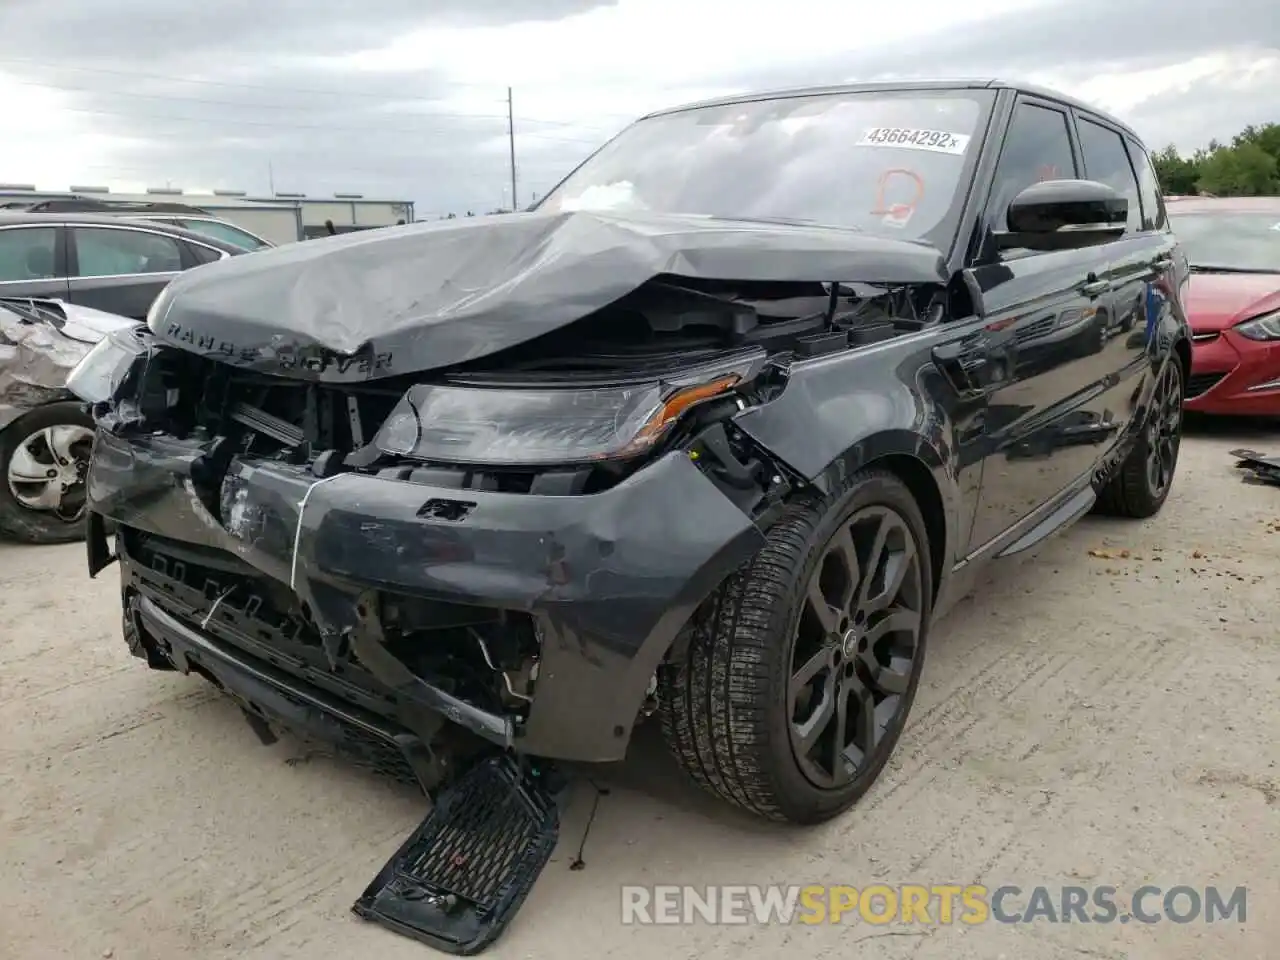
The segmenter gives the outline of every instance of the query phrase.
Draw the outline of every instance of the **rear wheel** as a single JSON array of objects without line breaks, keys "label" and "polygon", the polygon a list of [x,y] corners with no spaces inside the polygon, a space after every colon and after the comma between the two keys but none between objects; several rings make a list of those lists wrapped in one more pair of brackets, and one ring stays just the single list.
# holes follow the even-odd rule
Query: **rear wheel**
[{"label": "rear wheel", "polygon": [[27,543],[44,544],[74,541],[84,537],[86,498],[85,480],[94,437],[92,419],[78,402],[64,401],[40,407],[15,420],[0,435],[0,529],[0,533]]},{"label": "rear wheel", "polygon": [[1179,455],[1183,413],[1183,380],[1181,366],[1176,357],[1170,357],[1157,381],[1147,422],[1139,439],[1118,472],[1099,496],[1098,512],[1108,515],[1141,519],[1153,516],[1161,509],[1170,492]]},{"label": "rear wheel", "polygon": [[900,736],[922,672],[932,597],[930,555],[925,525],[910,491],[891,473],[871,470],[854,476],[833,497],[797,501],[769,531],[767,546],[726,582],[697,620],[688,655],[663,673],[660,697],[664,732],[675,755],[696,782],[722,798],[767,818],[815,824],[851,807],[875,781]]}]

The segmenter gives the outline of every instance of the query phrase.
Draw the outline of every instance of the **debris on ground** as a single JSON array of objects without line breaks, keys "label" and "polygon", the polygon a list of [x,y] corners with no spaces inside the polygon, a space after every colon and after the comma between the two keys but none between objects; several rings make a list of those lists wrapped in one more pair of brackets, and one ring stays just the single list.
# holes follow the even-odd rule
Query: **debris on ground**
[{"label": "debris on ground", "polygon": [[1280,486],[1280,457],[1269,456],[1263,453],[1243,448],[1229,450],[1229,454],[1237,459],[1236,467],[1243,470],[1247,471],[1244,476],[1245,482],[1267,484]]},{"label": "debris on ground", "polygon": [[[1113,550],[1109,549],[1094,548],[1088,550],[1088,555],[1097,559],[1107,559],[1111,560],[1124,559],[1130,559],[1132,555],[1128,549]],[[1143,559],[1140,556],[1136,559]]]}]

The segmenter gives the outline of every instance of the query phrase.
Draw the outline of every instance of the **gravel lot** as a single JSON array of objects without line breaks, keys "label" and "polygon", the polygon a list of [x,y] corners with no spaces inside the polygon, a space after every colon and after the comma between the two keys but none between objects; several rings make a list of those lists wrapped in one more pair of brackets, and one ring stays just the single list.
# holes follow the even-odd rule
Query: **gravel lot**
[{"label": "gravel lot", "polygon": [[[1141,525],[1088,519],[1026,561],[1009,563],[935,631],[925,678],[907,733],[880,783],[853,813],[816,831],[781,830],[739,817],[687,788],[648,729],[619,769],[593,772],[612,792],[601,798],[580,871],[569,871],[595,795],[585,782],[576,787],[558,853],[492,957],[779,957],[788,945],[807,958],[848,957],[858,939],[878,938],[865,955],[893,958],[1264,958],[1280,940],[1280,652],[1276,585],[1280,580],[1280,489],[1242,484],[1225,452],[1235,445],[1280,448],[1280,434],[1188,436],[1172,498],[1160,518]],[[0,918],[3,958],[346,957],[427,958],[432,951],[353,918],[348,906],[425,812],[420,797],[325,758],[291,765],[291,744],[262,748],[236,710],[199,679],[150,672],[122,646],[115,571],[88,582],[82,547],[26,548],[0,544]],[[1248,923],[885,927],[728,926],[636,927],[620,925],[619,886],[623,883],[904,883],[1067,884],[1248,886]]]}]

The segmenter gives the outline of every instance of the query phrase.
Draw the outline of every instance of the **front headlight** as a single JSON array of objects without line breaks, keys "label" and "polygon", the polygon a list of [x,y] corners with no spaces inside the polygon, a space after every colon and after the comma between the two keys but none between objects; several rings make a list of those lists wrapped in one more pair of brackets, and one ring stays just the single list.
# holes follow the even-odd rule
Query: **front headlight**
[{"label": "front headlight", "polygon": [[110,332],[90,350],[72,370],[66,381],[66,388],[79,399],[91,404],[102,403],[113,399],[133,365],[135,359],[147,349],[136,333],[146,328],[141,326],[128,330],[119,330]]},{"label": "front headlight", "polygon": [[1280,311],[1276,311],[1253,318],[1235,326],[1234,330],[1243,336],[1253,340],[1261,341],[1280,340]]},{"label": "front headlight", "polygon": [[377,433],[373,444],[383,452],[417,459],[483,465],[529,466],[583,463],[634,456],[650,450],[691,406],[726,393],[755,374],[762,356],[750,356],[734,364],[721,363],[660,380],[624,384],[540,387],[502,386],[417,385],[409,390]]}]

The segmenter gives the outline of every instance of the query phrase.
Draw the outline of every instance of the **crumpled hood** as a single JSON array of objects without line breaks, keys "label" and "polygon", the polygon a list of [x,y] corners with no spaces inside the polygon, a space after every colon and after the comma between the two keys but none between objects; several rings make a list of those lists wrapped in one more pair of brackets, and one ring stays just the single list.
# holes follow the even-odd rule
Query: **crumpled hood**
[{"label": "crumpled hood", "polygon": [[577,211],[551,214],[534,212],[406,225],[301,242],[203,266],[176,276],[156,301],[149,321],[152,331],[175,345],[244,367],[307,379],[356,380],[429,370],[485,356],[565,326],[613,302],[658,275],[749,281],[940,283],[947,279],[943,254],[927,244],[880,238],[844,229],[691,216],[639,215]]},{"label": "crumpled hood", "polygon": [[1216,333],[1247,319],[1280,308],[1280,274],[1257,274],[1202,273],[1191,276],[1185,300],[1185,307],[1192,330],[1196,333]]},{"label": "crumpled hood", "polygon": [[36,298],[35,303],[53,303],[66,317],[59,330],[53,321],[30,321],[0,304],[0,428],[5,427],[22,414],[43,404],[64,398],[66,377],[95,344],[113,329],[125,329],[135,326],[137,321],[65,302]]}]

